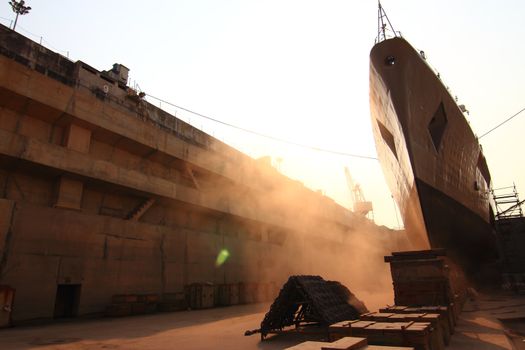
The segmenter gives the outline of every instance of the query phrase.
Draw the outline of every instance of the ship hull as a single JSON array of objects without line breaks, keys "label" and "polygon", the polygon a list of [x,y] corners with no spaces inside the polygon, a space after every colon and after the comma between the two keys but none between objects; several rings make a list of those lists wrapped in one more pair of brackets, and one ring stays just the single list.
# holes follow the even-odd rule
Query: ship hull
[{"label": "ship hull", "polygon": [[450,255],[455,257],[457,261],[470,270],[476,270],[481,263],[490,261],[497,257],[496,246],[492,225],[477,215],[469,208],[427,184],[416,179],[416,184],[420,197],[420,203],[425,221],[425,226],[429,236],[431,247],[440,248],[446,248],[450,251]]},{"label": "ship hull", "polygon": [[446,88],[424,59],[424,54],[417,52],[403,38],[392,38],[375,45],[370,54],[370,100],[372,123],[378,155],[388,184],[401,212],[407,233],[415,249],[444,248],[466,265],[473,266],[496,256],[495,242],[492,227],[492,216],[489,200],[490,174],[479,144],[463,114]]}]

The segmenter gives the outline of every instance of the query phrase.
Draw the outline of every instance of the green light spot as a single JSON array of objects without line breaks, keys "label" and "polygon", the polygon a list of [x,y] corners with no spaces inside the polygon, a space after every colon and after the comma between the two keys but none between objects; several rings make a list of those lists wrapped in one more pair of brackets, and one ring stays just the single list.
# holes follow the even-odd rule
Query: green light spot
[{"label": "green light spot", "polygon": [[222,265],[226,262],[230,255],[229,251],[226,249],[222,249],[219,253],[216,260],[216,267],[218,267]]}]

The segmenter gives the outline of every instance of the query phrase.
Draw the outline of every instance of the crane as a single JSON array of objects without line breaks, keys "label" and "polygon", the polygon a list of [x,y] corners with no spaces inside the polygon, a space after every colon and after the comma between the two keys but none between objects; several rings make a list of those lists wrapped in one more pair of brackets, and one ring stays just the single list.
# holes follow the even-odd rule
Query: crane
[{"label": "crane", "polygon": [[373,219],[373,211],[372,202],[366,200],[360,185],[357,183],[355,183],[350,173],[349,169],[345,165],[344,169],[348,188],[349,188],[351,196],[351,200],[353,205],[353,211],[358,214],[364,216],[368,217],[369,213],[371,216],[372,221]]}]

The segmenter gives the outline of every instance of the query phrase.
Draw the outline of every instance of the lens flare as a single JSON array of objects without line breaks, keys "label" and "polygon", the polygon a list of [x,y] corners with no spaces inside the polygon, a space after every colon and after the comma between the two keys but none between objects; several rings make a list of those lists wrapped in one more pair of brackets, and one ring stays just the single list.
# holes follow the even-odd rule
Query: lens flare
[{"label": "lens flare", "polygon": [[216,260],[216,267],[218,267],[222,265],[226,262],[230,255],[229,251],[226,249],[222,249],[219,253]]}]

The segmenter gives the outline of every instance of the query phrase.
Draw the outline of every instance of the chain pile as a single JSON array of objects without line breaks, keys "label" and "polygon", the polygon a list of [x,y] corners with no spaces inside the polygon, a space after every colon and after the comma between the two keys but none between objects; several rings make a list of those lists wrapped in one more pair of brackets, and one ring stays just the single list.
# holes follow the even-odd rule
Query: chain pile
[{"label": "chain pile", "polygon": [[357,319],[365,306],[360,302],[355,306],[349,304],[349,300],[353,298],[357,300],[347,288],[338,282],[326,281],[319,276],[291,276],[282,288],[278,296],[271,306],[269,311],[265,316],[261,324],[260,332],[263,339],[269,333],[278,331],[282,331],[285,327],[295,325],[296,327],[306,324],[316,324],[325,326],[345,320]]}]

